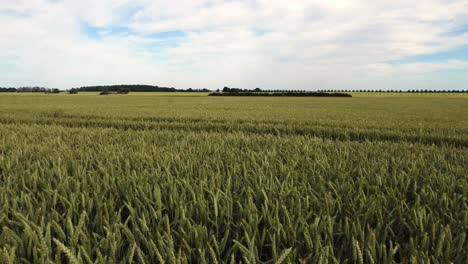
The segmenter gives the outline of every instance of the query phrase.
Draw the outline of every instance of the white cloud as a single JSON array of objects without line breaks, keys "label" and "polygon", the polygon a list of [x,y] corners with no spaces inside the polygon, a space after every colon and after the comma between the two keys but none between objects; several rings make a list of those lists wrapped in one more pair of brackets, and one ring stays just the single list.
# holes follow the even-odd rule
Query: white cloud
[{"label": "white cloud", "polygon": [[[451,51],[468,46],[468,34],[449,34],[468,25],[468,2],[464,0],[388,1],[358,1],[348,0],[326,1],[295,0],[287,2],[283,0],[247,0],[225,1],[201,0],[180,0],[175,3],[159,0],[83,0],[79,1],[69,0],[56,1],[42,0],[0,0],[0,57],[9,57],[8,70],[0,70],[0,86],[17,85],[45,85],[66,88],[79,85],[122,83],[143,83],[185,87],[200,87],[217,88],[226,85],[252,88],[257,86],[282,89],[349,88],[376,85],[386,88],[385,82],[396,74],[409,75],[405,84],[417,84],[419,79],[411,80],[411,74],[430,74],[439,70],[468,69],[468,63],[461,58],[447,58],[433,62],[391,63],[413,56]],[[89,37],[83,29],[84,25],[102,28],[99,40]],[[169,31],[184,32],[185,36],[174,39],[155,38],[156,34]],[[112,34],[114,27],[132,29],[126,34]],[[468,78],[459,80],[460,85],[468,86]]]}]

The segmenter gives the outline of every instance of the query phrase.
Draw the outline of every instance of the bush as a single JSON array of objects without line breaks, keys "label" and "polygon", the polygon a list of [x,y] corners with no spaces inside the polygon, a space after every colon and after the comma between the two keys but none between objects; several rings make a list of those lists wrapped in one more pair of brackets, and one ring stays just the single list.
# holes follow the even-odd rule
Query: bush
[{"label": "bush", "polygon": [[130,91],[130,89],[128,88],[119,88],[117,91],[118,94],[128,94]]},{"label": "bush", "polygon": [[78,94],[78,89],[74,88],[71,89],[67,92],[70,94]]},{"label": "bush", "polygon": [[101,92],[100,95],[108,95],[109,93],[109,92],[107,87],[103,87]]}]

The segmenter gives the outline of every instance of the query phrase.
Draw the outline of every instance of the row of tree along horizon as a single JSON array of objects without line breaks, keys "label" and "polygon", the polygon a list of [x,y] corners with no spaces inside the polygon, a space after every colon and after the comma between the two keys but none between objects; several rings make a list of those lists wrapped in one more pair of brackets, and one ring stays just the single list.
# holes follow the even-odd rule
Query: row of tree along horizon
[{"label": "row of tree along horizon", "polygon": [[14,87],[6,88],[0,87],[0,92],[32,92],[51,93],[59,93],[61,92],[59,89],[55,88],[35,87],[26,87],[12,88]]},{"label": "row of tree along horizon", "polygon": [[[177,89],[173,87],[162,87],[150,85],[111,85],[107,86],[86,86],[78,88],[73,88],[67,91],[72,93],[83,92],[101,92],[105,91],[118,93],[124,91],[124,93],[133,92],[205,92],[203,93],[214,92],[206,88],[198,89],[189,88],[187,89]],[[468,93],[468,90],[431,90],[427,89],[411,90],[398,90],[390,89],[392,90],[358,89],[330,89],[326,90],[319,90],[316,92],[329,93],[353,93],[357,92],[364,93]],[[217,88],[216,92],[231,93],[242,93],[246,92],[251,93],[308,93],[311,91],[301,90],[266,90],[258,88],[252,89],[233,88],[225,87],[222,90]],[[0,92],[31,92],[54,93],[59,93],[60,89],[54,88],[36,87],[22,87],[16,88],[12,87],[6,88],[0,87]]]},{"label": "row of tree along horizon", "polygon": [[[177,89],[173,87],[162,87],[150,85],[110,85],[108,86],[88,86],[76,88],[67,89],[66,91],[86,92],[100,92],[104,91],[113,92],[123,91],[136,92],[203,92],[207,93],[212,91],[205,88],[201,89],[195,89],[191,88],[185,89]],[[0,87],[0,92],[49,92],[55,91],[60,92],[60,90],[56,88],[52,88],[40,87],[34,86],[36,87],[21,87],[17,88],[11,87],[6,88]]]}]

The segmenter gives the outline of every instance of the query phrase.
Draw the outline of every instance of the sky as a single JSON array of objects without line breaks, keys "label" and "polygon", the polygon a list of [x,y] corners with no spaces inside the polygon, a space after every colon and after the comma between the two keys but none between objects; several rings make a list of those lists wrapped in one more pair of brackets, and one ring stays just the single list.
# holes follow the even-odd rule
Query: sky
[{"label": "sky", "polygon": [[145,84],[183,88],[200,88],[217,89],[225,86],[247,88],[308,90],[331,89],[468,89],[468,1],[464,0],[330,0],[324,1],[304,0],[178,0],[0,0],[0,87],[41,86],[65,89],[90,85],[133,84]]}]

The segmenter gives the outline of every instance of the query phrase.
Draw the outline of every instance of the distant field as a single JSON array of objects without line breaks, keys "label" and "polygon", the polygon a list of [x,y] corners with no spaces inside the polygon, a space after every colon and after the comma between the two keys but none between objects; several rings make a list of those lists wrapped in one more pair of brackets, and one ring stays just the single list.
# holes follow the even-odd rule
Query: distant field
[{"label": "distant field", "polygon": [[468,263],[468,94],[352,93],[354,98],[210,97],[198,93],[131,93],[127,95],[100,96],[96,93],[62,94],[0,94],[0,256],[14,256],[19,263],[159,263],[259,263]]}]

